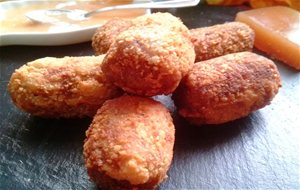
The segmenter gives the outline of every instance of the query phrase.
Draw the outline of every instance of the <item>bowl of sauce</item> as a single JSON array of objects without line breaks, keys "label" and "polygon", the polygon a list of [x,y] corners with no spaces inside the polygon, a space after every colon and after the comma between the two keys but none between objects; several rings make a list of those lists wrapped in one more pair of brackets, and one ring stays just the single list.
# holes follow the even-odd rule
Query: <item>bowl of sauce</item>
[{"label": "bowl of sauce", "polygon": [[9,45],[65,45],[89,41],[97,28],[104,24],[108,20],[115,17],[126,19],[131,19],[135,17],[150,13],[150,9],[119,10],[102,13],[92,16],[84,20],[77,20],[65,22],[63,21],[55,24],[41,23],[37,23],[32,21],[25,16],[27,12],[43,9],[64,9],[82,11],[91,11],[99,8],[124,4],[136,3],[140,0],[112,0],[90,1],[26,1],[20,0],[18,1],[9,1],[0,3],[0,46]]}]

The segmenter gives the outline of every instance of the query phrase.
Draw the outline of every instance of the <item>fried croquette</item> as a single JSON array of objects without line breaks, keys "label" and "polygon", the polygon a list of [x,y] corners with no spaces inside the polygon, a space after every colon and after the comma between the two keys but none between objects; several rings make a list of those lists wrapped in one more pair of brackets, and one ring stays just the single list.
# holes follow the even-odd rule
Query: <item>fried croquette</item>
[{"label": "fried croquette", "polygon": [[169,13],[162,13],[158,12],[152,14],[140,16],[136,18],[131,20],[127,20],[119,18],[115,18],[108,21],[103,26],[99,27],[95,33],[92,38],[92,46],[97,56],[101,54],[107,53],[110,46],[115,40],[118,35],[132,26],[134,27],[157,26],[162,26],[171,30],[176,31],[181,33],[186,37],[190,38],[189,29],[184,25],[180,19],[174,16]]},{"label": "fried croquette", "polygon": [[121,33],[111,46],[104,59],[102,67],[103,71],[107,77],[126,92],[138,95],[151,96],[162,94],[170,94],[175,90],[183,76],[187,73],[191,66],[194,64],[195,56],[194,48],[190,40],[184,37],[179,33],[163,27],[131,27],[131,28]]},{"label": "fried croquette", "polygon": [[105,24],[98,28],[92,38],[92,46],[94,50],[96,55],[98,55],[105,54],[108,50],[110,46],[114,41],[119,34],[124,31],[128,29],[131,25],[131,21],[119,18],[115,18],[106,22]]},{"label": "fried croquette", "polygon": [[173,155],[174,137],[175,130],[170,113],[162,104],[152,99],[143,97],[125,95],[118,98],[106,101],[96,114],[91,125],[87,131],[84,146],[84,154],[87,171],[91,179],[104,189],[153,189],[167,177],[166,173],[170,166]]},{"label": "fried croquette", "polygon": [[227,55],[201,62],[195,63],[193,67],[181,82],[178,88],[173,95],[174,102],[177,107],[179,114],[192,123],[197,124],[220,124],[246,116],[250,113],[263,107],[270,103],[274,96],[276,95],[281,84],[280,76],[276,66],[272,61],[266,58],[250,52],[242,52]]},{"label": "fried croquette", "polygon": [[8,87],[11,97],[16,106],[22,110],[37,116],[53,118],[60,118],[83,117],[87,116],[92,117],[105,100],[121,95],[121,91],[111,83],[107,81],[101,70],[99,68],[105,55],[100,56],[72,57],[57,58],[49,57],[43,58],[30,62],[16,70],[11,77]]},{"label": "fried croquette", "polygon": [[252,51],[254,43],[254,39],[255,35],[253,30],[247,25],[239,22],[229,22],[231,23],[220,24],[208,27],[199,28],[190,30],[191,39],[195,47],[196,57],[196,62],[206,60],[227,54],[245,51]]}]

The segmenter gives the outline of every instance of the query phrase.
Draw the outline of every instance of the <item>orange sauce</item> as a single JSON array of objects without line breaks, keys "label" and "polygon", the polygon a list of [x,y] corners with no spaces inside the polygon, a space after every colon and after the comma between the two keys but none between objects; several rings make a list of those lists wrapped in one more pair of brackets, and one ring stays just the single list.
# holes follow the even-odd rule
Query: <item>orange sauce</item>
[{"label": "orange sauce", "polygon": [[267,53],[273,57],[299,70],[300,70],[300,13],[297,11],[287,7],[277,6],[275,7],[270,7],[240,12],[237,15],[236,20],[248,24],[255,32],[255,47]]},{"label": "orange sauce", "polygon": [[85,20],[75,21],[61,22],[58,24],[51,24],[37,23],[32,21],[25,16],[26,13],[30,11],[42,9],[58,9],[83,10],[88,12],[99,8],[123,4],[128,4],[132,2],[132,0],[109,0],[105,1],[89,1],[67,2],[47,1],[49,2],[38,2],[35,4],[27,4],[23,6],[14,9],[10,9],[4,12],[0,13],[0,33],[4,33],[33,32],[56,32],[73,30],[96,25],[100,25],[104,23],[111,18],[116,17],[125,19],[129,19],[145,14],[146,10],[142,9],[122,10],[106,12],[93,15]]}]

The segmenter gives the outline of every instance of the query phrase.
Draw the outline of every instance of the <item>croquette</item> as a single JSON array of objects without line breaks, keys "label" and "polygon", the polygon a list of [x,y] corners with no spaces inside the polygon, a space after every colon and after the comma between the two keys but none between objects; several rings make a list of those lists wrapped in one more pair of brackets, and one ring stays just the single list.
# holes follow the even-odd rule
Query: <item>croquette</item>
[{"label": "croquette", "polygon": [[162,94],[170,94],[175,90],[183,76],[187,73],[191,66],[194,64],[195,56],[194,48],[190,40],[184,37],[179,32],[171,31],[167,28],[158,26],[156,27],[148,26],[150,27],[132,27],[120,34],[110,48],[103,62],[102,69],[106,76],[116,85],[120,87],[126,92],[138,95],[151,96]]},{"label": "croquette", "polygon": [[106,22],[105,24],[98,28],[92,38],[92,46],[94,50],[96,55],[98,55],[105,54],[108,50],[110,46],[114,41],[117,36],[120,33],[128,29],[131,25],[131,22],[132,21],[119,18],[115,18]]},{"label": "croquette", "polygon": [[195,47],[196,57],[196,62],[206,60],[227,54],[246,51],[252,51],[254,43],[254,39],[255,35],[253,30],[247,25],[239,22],[229,22],[231,23],[220,24],[208,27],[199,28],[190,30],[191,39]]},{"label": "croquette", "polygon": [[199,125],[204,124],[219,124],[234,120],[248,115],[248,114],[269,104],[277,93],[281,84],[280,76],[276,66],[272,61],[262,56],[249,52],[241,52],[223,56],[216,58],[196,63],[186,76],[182,80],[178,88],[173,95],[174,102],[180,115],[192,123]]},{"label": "croquette", "polygon": [[168,28],[173,31],[176,31],[181,33],[186,37],[190,39],[189,29],[184,25],[180,19],[176,17],[169,13],[163,13],[157,12],[159,13],[155,13],[141,16],[135,18],[131,20],[127,20],[119,18],[114,18],[106,22],[103,26],[99,27],[95,33],[92,38],[92,46],[94,50],[96,55],[105,54],[108,50],[110,46],[115,40],[118,35],[132,26],[134,27],[157,26]]},{"label": "croquette", "polygon": [[94,118],[92,123],[86,133],[86,137],[84,145],[84,155],[86,168],[89,176],[97,185],[103,189],[110,189],[114,190],[121,189],[153,189],[167,177],[166,173],[170,166],[173,156],[174,136],[175,130],[170,113],[162,104],[150,98],[126,95],[118,98],[106,101],[98,111]]},{"label": "croquette", "polygon": [[12,99],[16,106],[22,110],[37,116],[52,118],[90,117],[93,117],[96,112],[105,100],[121,95],[122,91],[107,80],[99,68],[105,55],[100,56],[72,57],[57,58],[51,57],[43,58],[30,62],[16,70],[12,75],[8,85],[8,89]]}]

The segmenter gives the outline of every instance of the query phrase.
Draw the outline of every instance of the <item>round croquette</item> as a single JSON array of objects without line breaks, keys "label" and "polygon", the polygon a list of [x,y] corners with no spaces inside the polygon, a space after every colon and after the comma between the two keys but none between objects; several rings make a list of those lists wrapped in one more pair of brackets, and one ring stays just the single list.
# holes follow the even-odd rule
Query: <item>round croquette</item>
[{"label": "round croquette", "polygon": [[92,46],[94,50],[96,55],[105,54],[108,50],[110,46],[114,41],[115,39],[119,34],[120,33],[128,29],[131,25],[131,22],[132,21],[119,18],[115,18],[106,22],[105,24],[98,28],[92,38]]},{"label": "round croquette", "polygon": [[194,64],[195,56],[194,48],[190,40],[184,37],[179,33],[160,26],[156,27],[132,27],[120,34],[110,48],[103,62],[102,68],[107,77],[116,85],[120,87],[128,93],[147,96],[152,96],[162,94],[170,94],[175,90],[183,76],[187,73],[191,66]]},{"label": "round croquette", "polygon": [[85,117],[86,116],[93,117],[99,107],[103,104],[105,100],[121,95],[121,90],[108,81],[102,72],[99,68],[105,55],[100,56],[72,57],[57,58],[49,57],[43,58],[30,62],[16,70],[12,75],[8,85],[8,89],[12,99],[18,108],[37,116],[55,118]]},{"label": "round croquette", "polygon": [[253,53],[247,52],[231,54],[201,62],[195,63],[193,67],[181,82],[178,88],[173,95],[174,101],[180,115],[195,124],[220,124],[246,116],[250,113],[267,105],[277,93],[281,83],[280,76],[276,66],[271,60]]},{"label": "round croquette", "polygon": [[126,95],[115,99],[106,101],[96,114],[90,127],[87,131],[84,146],[84,150],[85,164],[90,178],[98,184],[102,189],[153,189],[168,176],[166,174],[170,166],[173,155],[174,137],[175,130],[170,113],[161,103],[149,98]]},{"label": "round croquette", "polygon": [[118,35],[132,26],[138,27],[153,26],[162,26],[171,30],[176,31],[181,33],[186,37],[190,38],[189,31],[187,27],[182,23],[180,19],[176,17],[169,13],[162,13],[158,12],[158,13],[149,14],[141,16],[131,20],[127,20],[119,18],[114,18],[106,22],[103,26],[99,27],[95,33],[92,38],[92,46],[95,51],[96,55],[103,54],[107,52],[110,46],[115,40]]},{"label": "round croquette", "polygon": [[191,39],[195,47],[196,57],[196,62],[206,60],[227,54],[246,51],[252,51],[254,43],[254,39],[255,35],[253,30],[247,25],[243,23],[237,22],[229,22],[231,23],[220,24],[208,27],[199,28],[195,29],[191,29],[190,32]]}]

